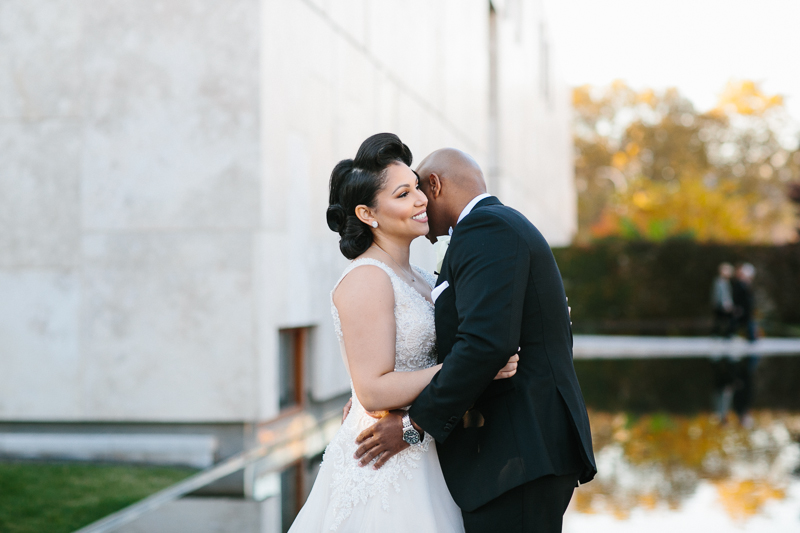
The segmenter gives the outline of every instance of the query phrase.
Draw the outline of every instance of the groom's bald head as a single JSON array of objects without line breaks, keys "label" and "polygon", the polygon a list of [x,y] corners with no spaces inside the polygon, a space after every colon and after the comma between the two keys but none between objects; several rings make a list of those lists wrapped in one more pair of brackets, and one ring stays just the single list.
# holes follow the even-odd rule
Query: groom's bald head
[{"label": "groom's bald head", "polygon": [[469,193],[473,197],[478,194],[486,193],[486,185],[481,168],[471,156],[460,150],[452,148],[442,148],[431,153],[418,165],[417,172],[423,180],[431,174],[436,174],[442,179],[453,182],[454,186]]},{"label": "groom's bald head", "polygon": [[471,156],[460,150],[452,148],[444,148],[435,151],[422,160],[417,169],[421,188],[428,198],[428,214],[430,231],[427,238],[435,243],[436,237],[447,234],[449,228],[455,225],[459,215],[469,202],[478,195],[486,193],[486,185],[481,168]]}]

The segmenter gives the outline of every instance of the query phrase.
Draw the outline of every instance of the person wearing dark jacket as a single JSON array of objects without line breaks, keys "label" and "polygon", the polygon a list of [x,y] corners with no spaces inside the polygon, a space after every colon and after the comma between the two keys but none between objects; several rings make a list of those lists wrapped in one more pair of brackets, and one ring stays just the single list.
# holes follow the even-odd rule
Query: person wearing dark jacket
[{"label": "person wearing dark jacket", "polygon": [[[713,326],[712,335],[727,339],[732,336],[736,328],[735,310],[732,290],[732,281],[735,271],[733,266],[729,263],[720,263],[718,271],[718,275],[714,280],[711,293],[711,304],[713,312]],[[714,377],[714,408],[720,421],[724,423],[733,398],[735,379],[735,364],[730,356],[712,357],[712,366]]]},{"label": "person wearing dark jacket", "polygon": [[725,337],[729,337],[733,334],[734,320],[734,305],[731,280],[734,274],[734,267],[729,263],[721,263],[719,266],[719,272],[712,285],[711,302],[714,315],[714,326],[713,331],[714,335]]},{"label": "person wearing dark jacket", "polygon": [[[755,319],[756,302],[752,284],[756,271],[752,264],[745,263],[738,266],[735,278],[732,282],[732,294],[734,305],[734,317],[737,329],[744,329],[747,340],[753,344],[757,339],[757,325]],[[736,365],[735,372],[736,380],[733,398],[733,406],[741,424],[746,427],[752,426],[752,418],[749,413],[754,400],[755,388],[755,374],[760,358],[755,353],[750,353],[739,361]]]}]

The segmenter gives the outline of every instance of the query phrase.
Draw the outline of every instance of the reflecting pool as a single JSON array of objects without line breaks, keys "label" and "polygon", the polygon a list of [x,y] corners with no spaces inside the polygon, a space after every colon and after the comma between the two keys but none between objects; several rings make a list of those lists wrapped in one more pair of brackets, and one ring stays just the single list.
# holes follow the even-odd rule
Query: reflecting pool
[{"label": "reflecting pool", "polygon": [[590,412],[596,458],[599,472],[595,480],[577,489],[565,520],[564,533],[593,532],[637,533],[682,532],[800,532],[800,414],[761,411],[754,413],[752,428],[744,429],[732,418],[723,424],[711,414],[684,416],[665,414],[638,416]]},{"label": "reflecting pool", "polygon": [[[723,425],[711,414],[687,415],[655,413],[639,416],[590,411],[595,451],[599,472],[594,481],[577,488],[564,522],[564,533],[800,533],[800,414],[764,410],[754,412],[752,428],[742,428],[734,416]],[[299,486],[311,487],[318,463],[306,461],[307,470],[300,476],[297,463],[273,478],[272,495],[262,501],[225,497],[189,496],[167,504],[113,531],[117,533],[218,533],[223,530],[244,533],[278,533],[287,529],[306,490],[300,491]]]}]

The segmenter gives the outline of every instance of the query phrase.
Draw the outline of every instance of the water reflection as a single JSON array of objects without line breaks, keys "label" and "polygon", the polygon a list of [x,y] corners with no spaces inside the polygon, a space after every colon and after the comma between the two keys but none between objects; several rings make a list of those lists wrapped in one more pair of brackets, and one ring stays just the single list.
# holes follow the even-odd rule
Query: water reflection
[{"label": "water reflection", "polygon": [[577,531],[607,523],[615,531],[628,522],[672,515],[670,522],[679,525],[698,512],[704,516],[703,523],[716,513],[738,529],[745,528],[757,517],[759,524],[766,519],[772,528],[779,515],[791,522],[792,531],[800,530],[800,481],[796,476],[800,462],[800,415],[764,411],[755,413],[753,428],[746,430],[734,423],[722,424],[712,415],[704,414],[691,417],[657,414],[635,417],[623,414],[590,413],[599,474],[595,480],[577,490],[565,529]]}]

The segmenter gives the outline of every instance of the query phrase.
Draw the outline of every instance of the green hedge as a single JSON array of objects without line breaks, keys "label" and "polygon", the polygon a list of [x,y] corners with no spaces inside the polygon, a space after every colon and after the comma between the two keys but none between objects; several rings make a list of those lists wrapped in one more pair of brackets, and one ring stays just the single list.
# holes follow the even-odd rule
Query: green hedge
[{"label": "green hedge", "polygon": [[719,264],[724,261],[734,263],[748,261],[758,269],[754,285],[761,324],[768,335],[800,335],[800,244],[770,247],[764,246],[736,246],[700,244],[689,240],[674,240],[659,244],[655,243],[620,241],[605,241],[589,247],[572,247],[553,250],[561,272],[572,309],[573,329],[577,333],[705,335],[710,331],[710,289]]}]

